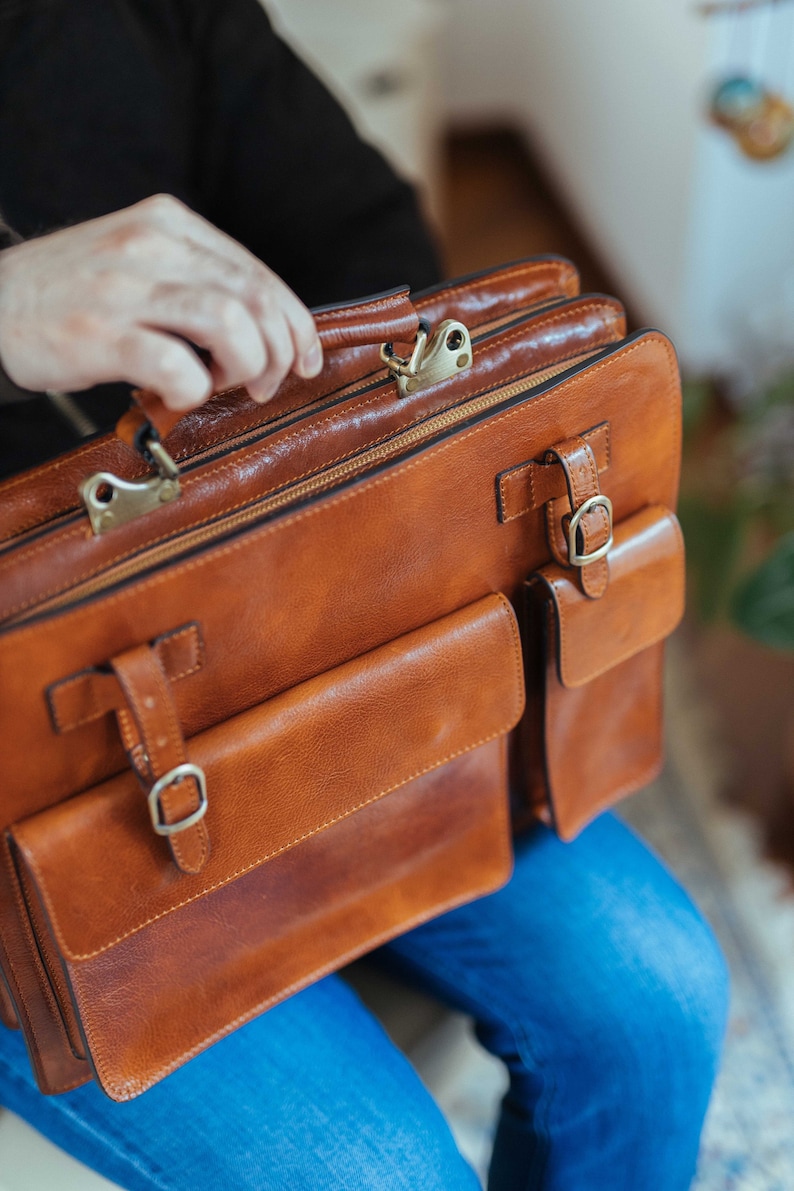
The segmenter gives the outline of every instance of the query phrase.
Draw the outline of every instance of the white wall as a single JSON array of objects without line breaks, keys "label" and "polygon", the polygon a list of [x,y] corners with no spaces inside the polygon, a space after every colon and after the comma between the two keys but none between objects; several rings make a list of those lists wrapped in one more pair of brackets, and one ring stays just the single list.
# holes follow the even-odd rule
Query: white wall
[{"label": "white wall", "polygon": [[716,130],[704,129],[699,136],[694,194],[685,275],[682,288],[680,341],[684,355],[701,369],[733,375],[752,387],[794,357],[794,150],[772,162],[757,165],[739,154],[729,139]]},{"label": "white wall", "polygon": [[[643,319],[670,331],[686,364],[694,371],[741,371],[767,348],[747,347],[753,324],[767,328],[775,320],[776,352],[794,351],[794,151],[774,163],[750,163],[723,132],[709,126],[703,116],[713,84],[730,69],[755,69],[774,87],[794,98],[794,4],[781,4],[741,18],[703,20],[692,0],[445,0],[451,20],[441,44],[448,115],[457,123],[482,124],[494,119],[512,119],[524,130],[604,262]],[[759,315],[763,301],[772,309]]]},{"label": "white wall", "polygon": [[692,0],[559,0],[553,3],[525,3],[523,11],[527,66],[522,95],[523,116],[533,139],[584,228],[645,319],[670,326],[670,316],[679,303],[685,268],[685,253],[693,194],[698,114],[701,105],[702,69],[707,33],[705,23],[694,16]]},{"label": "white wall", "polygon": [[519,121],[523,110],[519,83],[526,71],[524,38],[520,33],[527,0],[435,0],[446,14],[439,50],[444,107],[447,118],[452,124],[468,127],[485,126]]}]

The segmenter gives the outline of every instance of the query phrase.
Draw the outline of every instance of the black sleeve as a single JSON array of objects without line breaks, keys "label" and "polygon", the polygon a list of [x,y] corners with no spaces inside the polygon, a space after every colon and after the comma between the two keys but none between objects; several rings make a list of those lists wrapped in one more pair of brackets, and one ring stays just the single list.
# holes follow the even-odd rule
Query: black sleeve
[{"label": "black sleeve", "polygon": [[356,297],[407,282],[416,290],[435,283],[441,276],[436,251],[421,216],[413,189],[398,177],[379,153],[359,138],[343,110],[311,72],[274,33],[258,0],[208,0],[190,6],[196,15],[194,40],[202,59],[201,174],[208,216],[275,269],[310,305]]},{"label": "black sleeve", "polygon": [[293,286],[309,305],[342,300],[408,281],[416,289],[438,280],[437,259],[411,190],[373,149],[361,142],[336,101],[274,33],[257,0],[63,0],[0,0],[0,209],[24,237],[114,210],[161,191],[175,194],[248,247]]},{"label": "black sleeve", "polygon": [[[415,289],[434,283],[439,277],[438,259],[411,190],[372,148],[362,143],[336,101],[275,34],[256,0],[0,0],[0,210],[24,238],[107,213],[161,191],[175,195],[247,246],[286,280],[309,305],[342,301],[407,282]],[[32,464],[73,444],[73,431],[61,424],[42,399],[0,409],[0,474]],[[80,395],[80,405],[101,430],[110,429],[129,400],[129,387],[109,384]]]},{"label": "black sleeve", "polygon": [[193,75],[183,33],[170,3],[129,3],[125,0],[25,0],[0,0],[0,206],[9,222],[24,238],[119,209],[162,189],[188,201],[197,197],[191,187],[192,142],[188,111]]}]

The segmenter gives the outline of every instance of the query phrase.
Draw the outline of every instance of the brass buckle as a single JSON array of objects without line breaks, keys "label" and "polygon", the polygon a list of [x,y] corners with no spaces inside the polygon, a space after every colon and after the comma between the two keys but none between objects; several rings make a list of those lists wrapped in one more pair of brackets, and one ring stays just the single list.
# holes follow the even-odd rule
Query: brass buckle
[{"label": "brass buckle", "polygon": [[[613,508],[611,500],[603,494],[596,494],[584,501],[571,517],[567,532],[568,542],[569,564],[573,566],[584,567],[605,557],[613,543]],[[608,540],[600,547],[586,554],[579,554],[576,548],[576,535],[582,517],[597,507],[603,507],[607,514],[609,530]]]},{"label": "brass buckle", "polygon": [[405,397],[430,387],[471,366],[472,348],[470,335],[465,325],[454,319],[447,319],[440,323],[431,338],[430,324],[422,318],[412,353],[409,359],[397,356],[391,343],[383,344],[380,349],[381,360],[386,364],[396,379],[400,396]]},{"label": "brass buckle", "polygon": [[[182,763],[169,771],[154,784],[148,795],[148,802],[151,819],[154,830],[158,835],[170,836],[187,829],[200,821],[206,813],[208,804],[205,772],[198,766],[190,763]],[[161,815],[160,797],[163,790],[181,781],[186,777],[194,777],[199,791],[199,806],[195,811],[173,824],[163,822]]]}]

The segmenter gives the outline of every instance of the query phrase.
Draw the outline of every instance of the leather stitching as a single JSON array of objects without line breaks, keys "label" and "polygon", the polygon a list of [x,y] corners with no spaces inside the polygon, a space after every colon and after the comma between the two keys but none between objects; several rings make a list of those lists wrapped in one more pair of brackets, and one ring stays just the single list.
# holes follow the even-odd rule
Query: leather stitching
[{"label": "leather stitching", "polygon": [[[322,965],[270,998],[264,1000],[215,1033],[208,1036],[154,1073],[150,1081],[130,1080],[121,1086],[106,1077],[106,1069],[96,1047],[92,1045],[92,1054],[105,1086],[110,1087],[118,1094],[122,1086],[126,1089],[121,1099],[128,1100],[158,1081],[211,1045],[270,1007],[329,973],[336,970],[363,953],[394,937],[394,929],[388,929],[368,939],[365,945],[359,944],[344,954]],[[402,932],[499,887],[492,879],[484,884],[421,912],[405,922],[401,927]],[[504,829],[500,833],[503,865],[509,871],[512,866],[512,853],[509,842],[509,824],[506,799],[499,799],[500,817]],[[83,1016],[84,1028],[92,1044],[94,1037],[90,1022]],[[504,765],[503,780],[506,785],[506,748],[503,752]],[[79,973],[74,976],[75,985],[79,984]],[[90,1014],[90,1004],[86,1010]]]},{"label": "leather stitching", "polygon": [[[556,266],[550,261],[541,264],[518,266],[503,273],[494,273],[493,283],[502,283],[515,276],[521,275],[528,278],[546,272],[557,275],[550,280],[550,292],[541,300],[544,304],[557,298],[573,298],[577,296],[570,284],[577,282],[578,274],[573,266],[560,264]],[[41,477],[52,476],[65,465],[72,465],[77,459],[87,455],[101,454],[108,442],[117,436],[107,435],[100,440],[76,448],[65,458],[43,463],[34,470],[3,482],[1,492],[4,497],[12,488],[32,482]],[[485,279],[479,278],[458,286],[446,287],[432,295],[431,301],[483,286]],[[27,520],[9,531],[3,537],[11,538],[43,523],[40,515],[33,520]],[[244,433],[260,424],[258,420],[253,420],[236,429],[230,439]],[[49,516],[53,517],[80,508],[77,504],[60,506]],[[242,391],[245,386],[234,386],[217,392],[212,396],[220,396]],[[335,390],[328,390],[315,397],[314,401],[321,400],[331,395]],[[473,330],[487,324],[471,323]],[[423,305],[420,301],[417,305],[421,311]],[[374,370],[369,376],[376,376]]]},{"label": "leather stitching", "polygon": [[[150,917],[92,952],[73,955],[66,945],[60,928],[54,918],[52,925],[62,951],[74,962],[92,959],[158,920],[224,886],[267,861],[312,837],[414,780],[506,733],[515,725],[523,710],[523,672],[520,641],[511,607],[506,598],[498,592],[499,599],[510,612],[499,620],[499,628],[509,633],[515,668],[515,682],[511,708],[506,719],[496,730],[472,743],[448,754],[355,805],[273,850],[159,913]],[[26,853],[26,860],[35,873],[40,890],[50,907],[52,902],[47,883],[35,857]]]},{"label": "leather stitching", "polygon": [[[587,821],[609,806],[623,797],[647,784],[655,778],[661,770],[664,759],[661,749],[659,757],[646,766],[640,768],[618,788],[612,789],[600,799],[596,800],[589,805],[587,813]],[[655,666],[656,672],[655,689],[661,691],[663,650],[658,650]],[[663,701],[661,697],[657,699],[656,736],[661,739],[662,726],[661,722]],[[554,812],[556,818],[556,802],[553,789],[550,794],[550,800],[554,806]],[[660,641],[652,643],[658,646]]]},{"label": "leather stitching", "polygon": [[[85,682],[89,677],[97,672],[95,668],[88,668],[67,678],[51,684],[47,690],[47,699],[54,725],[59,734],[64,734],[88,723],[112,711],[119,712],[118,708],[95,708],[79,719],[65,721],[59,711],[60,697],[73,685]],[[193,623],[173,633],[162,636],[155,641],[153,649],[164,666],[163,654],[171,644],[186,636],[192,636],[191,644],[194,654],[194,663],[187,668],[177,673],[172,674],[168,672],[169,681],[174,682],[198,672],[204,665],[205,657],[203,640],[197,624]]]},{"label": "leather stitching", "polygon": [[[677,379],[674,373],[677,363],[670,344],[663,336],[650,332],[647,336],[570,378],[565,382],[567,386],[577,387],[584,375],[588,378],[650,344],[658,345],[664,350],[670,369],[666,388],[668,421],[674,432],[679,424],[676,408]],[[373,477],[366,485],[368,491],[389,483],[420,465],[484,432],[492,433],[494,421],[505,422],[526,411],[524,406],[513,406],[485,424],[479,424],[453,439],[448,438],[418,459],[403,464],[398,473],[393,471]],[[172,581],[177,575],[185,575],[206,565],[208,560],[214,563],[251,544],[252,534],[248,535],[201,557],[174,562],[168,569],[140,581],[135,588],[137,600],[145,592],[153,591],[163,583]],[[315,504],[285,517],[258,527],[262,538],[276,532],[281,532],[303,520],[335,508],[360,494],[362,487],[358,486],[329,496],[321,505]],[[535,409],[542,408],[548,400],[559,398],[556,386],[546,393],[533,398]],[[122,590],[102,600],[105,609],[129,597],[129,590]],[[17,639],[22,640],[30,633],[41,632],[38,624],[18,626]],[[94,614],[93,609],[79,608],[73,611],[78,620],[81,615]],[[677,465],[672,456],[670,460],[672,476],[677,476]],[[33,600],[5,614],[21,610],[37,600]],[[51,592],[38,597],[44,600]]]},{"label": "leather stitching", "polygon": [[[53,596],[110,568],[129,557],[139,547],[128,547],[119,554],[76,576],[71,576],[68,584],[60,584],[4,611],[1,616],[7,618]],[[330,467],[362,451],[379,445],[390,438],[398,431],[405,431],[423,421],[427,415],[422,413],[418,418],[391,429],[383,436],[357,445],[354,451],[349,451],[324,462],[323,468]],[[239,466],[236,461],[231,461],[198,476],[185,478],[182,485],[185,489]],[[365,401],[329,415],[323,423],[316,423],[315,428],[339,419],[380,400],[381,396],[377,394]],[[59,543],[60,548],[73,537],[80,536],[91,539],[90,528],[81,524],[62,536]],[[21,556],[23,564],[40,551],[52,549],[51,543],[44,542],[36,545]],[[526,334],[525,326],[499,341],[492,349],[502,348],[515,339]],[[203,525],[207,520],[206,515],[181,527],[175,532],[184,534]],[[297,483],[317,472],[315,467],[276,485],[279,489],[286,483]],[[499,380],[499,387],[504,387],[526,375],[524,369]],[[253,501],[249,498],[221,510],[222,515],[229,515]],[[174,530],[146,542],[146,549],[151,548],[172,537]],[[570,317],[570,309],[543,324],[539,323],[536,330]],[[489,383],[467,395],[466,400],[471,400],[494,387]],[[283,446],[304,432],[300,429],[277,444]],[[275,489],[265,489],[256,495],[258,501],[272,493]],[[594,350],[603,343],[600,338],[593,346]],[[16,553],[14,563],[20,564],[20,555]],[[603,344],[614,342],[604,337]],[[219,512],[213,511],[214,518]]]},{"label": "leather stitching", "polygon": [[[544,466],[536,460],[530,460],[523,464],[511,469],[501,475],[500,480],[500,498],[502,515],[502,523],[508,523],[530,512],[535,511],[543,506],[538,502],[535,490],[534,473],[534,466]],[[504,514],[509,495],[505,485],[524,471],[528,471],[528,483],[530,495],[530,503],[508,516]],[[602,471],[608,470],[611,460],[611,451],[609,427],[609,423],[600,423],[595,427],[582,433],[581,437],[589,444],[596,435],[603,437],[606,460]]]},{"label": "leather stitching", "polygon": [[192,638],[191,643],[194,655],[194,662],[186,669],[174,674],[166,671],[170,682],[177,681],[195,673],[203,667],[205,659],[203,638],[197,623],[191,623],[183,628],[158,639],[153,646],[155,652],[163,663],[161,648],[164,650],[173,643],[184,637],[188,636]]},{"label": "leather stitching", "polygon": [[[170,687],[160,664],[149,645],[134,649],[130,670],[123,663],[116,671],[142,737],[144,746],[149,756],[149,769],[154,780],[168,770],[186,760],[184,738],[178,721]],[[188,829],[190,839],[183,839],[179,833],[168,837],[168,843],[179,868],[186,872],[195,873],[202,869],[208,856],[208,837],[205,825],[200,822]],[[164,711],[167,720],[166,733],[167,743],[162,748],[158,742],[161,735],[160,720]],[[170,790],[165,790],[161,797],[161,802],[168,815],[173,801]],[[147,707],[145,690],[154,688],[153,708]],[[197,842],[199,846],[198,859],[192,858],[189,854]],[[143,666],[143,675],[134,673]]]},{"label": "leather stitching", "polygon": [[[563,671],[567,672],[568,666],[567,637],[564,631],[560,612],[559,593],[563,586],[571,581],[564,577],[545,579],[555,593],[554,605],[557,611],[557,621],[560,651]],[[589,675],[586,681],[590,682],[612,669],[617,665],[645,649],[650,648],[666,638],[679,622],[680,616],[670,628],[660,632],[654,639],[646,642],[640,650],[625,651],[611,661]],[[683,583],[684,561],[684,544],[682,532],[676,518],[668,512],[668,524],[673,528],[680,547],[675,553],[674,562],[679,584]]]},{"label": "leather stitching", "polygon": [[[43,974],[43,968],[34,934],[32,929],[9,847],[5,845],[3,849],[5,856],[5,863],[11,877],[11,885],[17,910],[18,923],[28,943],[28,958],[31,962],[38,990],[49,1007],[52,1018],[64,1044],[71,1054],[71,1044],[66,1033],[61,1014],[56,1002],[49,982]],[[29,1030],[35,1041],[42,1059],[46,1051],[37,1033],[34,1021],[34,1015],[30,1011],[18,973],[5,946],[3,947],[19,993]]]}]

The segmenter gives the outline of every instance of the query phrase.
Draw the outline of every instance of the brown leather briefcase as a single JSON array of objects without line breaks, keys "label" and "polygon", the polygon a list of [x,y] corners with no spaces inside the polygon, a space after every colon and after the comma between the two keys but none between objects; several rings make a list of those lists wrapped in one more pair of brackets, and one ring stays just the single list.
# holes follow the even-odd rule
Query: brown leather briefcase
[{"label": "brown leather briefcase", "polygon": [[652,778],[660,763],[662,643],[683,611],[683,553],[674,513],[679,467],[680,395],[676,359],[667,339],[653,330],[626,336],[622,309],[611,297],[578,295],[577,274],[566,260],[542,257],[442,286],[415,299],[402,291],[316,314],[326,350],[326,369],[314,382],[290,378],[264,409],[233,390],[177,421],[149,394],[112,435],[0,485],[0,720],[4,760],[0,815],[0,1007],[5,1024],[23,1029],[42,1091],[63,1091],[93,1076],[114,1099],[129,1099],[268,1006],[420,921],[497,887],[510,877],[510,832],[542,818],[568,840],[600,809]]}]

